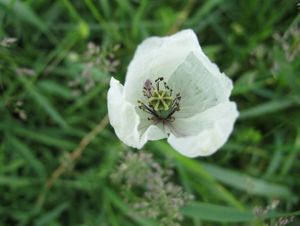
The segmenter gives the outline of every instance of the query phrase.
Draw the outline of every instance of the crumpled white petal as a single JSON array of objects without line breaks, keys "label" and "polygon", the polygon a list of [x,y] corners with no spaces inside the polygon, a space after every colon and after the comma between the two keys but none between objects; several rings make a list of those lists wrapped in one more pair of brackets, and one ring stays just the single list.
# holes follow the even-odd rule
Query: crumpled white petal
[{"label": "crumpled white petal", "polygon": [[[224,80],[225,75],[220,73],[217,69],[218,74],[212,74],[212,71],[217,72],[214,70],[207,70],[211,65],[204,65],[192,51],[186,58],[183,63],[179,65],[175,71],[171,76],[168,82],[168,84],[170,87],[181,95],[180,107],[180,111],[175,113],[175,118],[185,118],[201,112],[220,103],[228,100],[232,87],[231,81],[227,82],[225,78]],[[216,69],[214,66],[210,68]]]},{"label": "crumpled white petal", "polygon": [[217,151],[227,140],[233,129],[234,122],[238,116],[238,113],[236,105],[234,102],[224,102],[208,110],[193,117],[182,120],[176,120],[176,124],[174,126],[173,130],[178,130],[182,133],[188,134],[186,137],[185,134],[176,134],[176,131],[169,136],[168,141],[175,150],[184,155],[189,157],[206,156],[210,155]]},{"label": "crumpled white petal", "polygon": [[151,125],[142,132],[139,129],[140,122],[140,118],[136,111],[136,106],[124,100],[124,87],[117,80],[112,77],[110,83],[110,88],[108,92],[108,112],[110,124],[112,125],[118,138],[123,141],[126,145],[131,146],[137,148],[141,148],[149,140],[156,140],[166,138],[166,133],[162,129],[155,125]]},{"label": "crumpled white petal", "polygon": [[201,57],[201,50],[196,35],[192,30],[188,29],[177,33],[171,36],[163,37],[154,37],[148,38],[141,43],[138,47],[132,60],[129,65],[126,76],[126,79],[124,87],[126,99],[128,101],[135,104],[137,99],[142,99],[142,90],[145,80],[148,79],[153,80],[161,76],[167,81],[178,65],[182,63],[190,52],[192,51]]}]

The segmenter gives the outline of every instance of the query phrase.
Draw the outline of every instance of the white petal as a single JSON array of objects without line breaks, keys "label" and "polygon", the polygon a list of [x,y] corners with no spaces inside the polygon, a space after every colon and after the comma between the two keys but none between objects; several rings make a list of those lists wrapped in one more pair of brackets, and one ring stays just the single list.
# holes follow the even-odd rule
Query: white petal
[{"label": "white petal", "polygon": [[159,77],[164,77],[166,82],[178,65],[182,63],[189,53],[192,51],[200,55],[201,50],[195,33],[191,30],[184,30],[171,36],[165,37],[152,37],[145,40],[139,45],[133,58],[129,65],[127,72],[124,91],[125,89],[126,100],[127,100],[135,104],[137,99],[141,98],[143,85],[146,79],[154,80]]},{"label": "white petal", "polygon": [[125,102],[123,92],[123,87],[118,81],[111,77],[110,85],[110,89],[109,89],[107,98],[108,100],[108,112],[110,124],[112,125],[115,130],[117,136],[121,140],[127,145],[135,147],[139,146],[139,136],[137,128],[139,122],[138,117],[133,106],[129,103]]},{"label": "white petal", "polygon": [[217,151],[227,140],[233,129],[234,122],[238,116],[238,113],[235,102],[226,102],[218,105],[198,115],[186,120],[185,122],[178,122],[179,129],[184,132],[190,134],[195,133],[194,135],[182,136],[178,136],[178,134],[171,134],[168,139],[168,141],[175,150],[186,156],[190,157],[205,156],[210,155]]},{"label": "white petal", "polygon": [[[216,69],[211,62],[209,65],[205,65],[206,61],[204,63],[200,61],[198,57],[192,52],[191,52],[182,64],[180,64],[170,78],[168,84],[176,93],[180,93],[181,97],[180,106],[180,111],[176,112],[175,118],[181,118],[190,117],[195,114],[205,111],[205,110],[229,99],[230,92],[232,88],[232,84],[230,79],[226,78],[226,76],[218,71],[214,70],[209,70],[210,67]],[[218,74],[212,74],[212,72],[213,72]]]},{"label": "white petal", "polygon": [[198,58],[201,63],[202,66],[206,68],[206,69],[209,73],[210,74],[217,77],[217,78],[222,80],[222,86],[223,84],[224,91],[226,91],[225,95],[228,96],[230,96],[231,91],[233,87],[232,81],[223,73],[221,73],[218,67],[215,63],[211,62],[210,60],[205,54],[200,45],[200,51],[194,52],[193,52],[197,58]]},{"label": "white petal", "polygon": [[161,139],[166,137],[164,130],[154,125],[149,125],[141,131],[141,124],[145,122],[137,115],[136,106],[130,103],[125,101],[123,87],[116,79],[112,78],[111,77],[110,86],[107,97],[108,101],[108,112],[110,124],[112,125],[118,138],[122,141],[129,146],[137,148],[141,148],[148,140],[154,140]]},{"label": "white petal", "polygon": [[118,107],[122,106],[124,101],[123,98],[123,85],[120,84],[120,82],[112,77],[111,78],[110,83],[110,87],[108,91],[107,97],[108,111],[110,123],[113,125],[115,125],[119,123],[120,119],[119,115],[120,115],[118,110],[117,112]]},{"label": "white petal", "polygon": [[142,136],[141,139],[141,143],[144,144],[149,140],[159,140],[165,138],[167,138],[167,135],[165,131],[161,128],[155,125],[150,125]]}]

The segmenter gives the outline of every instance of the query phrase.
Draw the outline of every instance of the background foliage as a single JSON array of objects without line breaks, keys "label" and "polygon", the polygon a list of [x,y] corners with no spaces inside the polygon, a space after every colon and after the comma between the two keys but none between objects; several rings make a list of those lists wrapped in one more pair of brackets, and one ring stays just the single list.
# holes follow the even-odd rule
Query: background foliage
[{"label": "background foliage", "polygon": [[[145,146],[146,153],[152,153],[157,164],[167,165],[173,169],[172,183],[182,186],[184,190],[194,196],[194,201],[180,210],[184,217],[183,225],[284,225],[282,216],[299,216],[300,172],[300,80],[299,76],[300,66],[299,52],[300,46],[300,18],[297,1],[255,0],[248,1],[222,0],[199,1],[117,0],[50,1],[42,0],[0,0],[0,148],[0,225],[70,225],[74,226],[101,225],[159,225],[152,219],[147,219],[134,212],[122,195],[120,186],[112,182],[110,175],[118,169],[123,153],[139,152],[127,147],[120,142],[107,122],[106,94],[110,77],[114,76],[123,82],[127,66],[137,45],[147,36],[171,34],[184,28],[191,28],[196,32],[205,51],[235,82],[232,99],[238,103],[241,114],[229,142],[216,154],[207,158],[189,159],[179,155],[164,141],[151,142]],[[132,190],[125,195],[132,197],[139,196],[139,190]],[[300,221],[295,217],[289,225],[299,225]]]}]

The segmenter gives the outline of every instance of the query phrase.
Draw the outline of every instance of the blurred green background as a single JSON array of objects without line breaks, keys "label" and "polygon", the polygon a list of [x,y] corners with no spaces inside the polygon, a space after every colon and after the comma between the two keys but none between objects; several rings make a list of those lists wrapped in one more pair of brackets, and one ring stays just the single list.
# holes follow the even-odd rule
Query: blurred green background
[{"label": "blurred green background", "polygon": [[231,99],[237,102],[241,115],[227,144],[213,156],[205,158],[189,159],[179,155],[164,141],[149,142],[144,148],[146,153],[152,153],[154,162],[162,167],[173,169],[173,174],[168,180],[195,198],[179,209],[184,218],[179,225],[284,225],[283,219],[291,221],[288,225],[300,225],[299,215],[300,181],[300,58],[300,7],[297,1],[255,0],[243,1],[227,0],[192,1],[126,0],[65,0],[57,1],[35,0],[20,1],[16,0],[0,0],[0,201],[0,225],[25,225],[48,226],[167,225],[160,221],[167,210],[162,209],[160,217],[148,218],[137,213],[130,205],[130,201],[141,195],[141,188],[127,189],[125,195],[123,188],[126,182],[113,183],[110,174],[117,173],[125,159],[123,153],[139,153],[121,143],[115,135],[107,120],[106,94],[110,77],[114,76],[123,82],[127,66],[138,44],[147,37],[155,35],[164,36],[188,27],[195,31],[206,54],[233,80],[235,85]]}]

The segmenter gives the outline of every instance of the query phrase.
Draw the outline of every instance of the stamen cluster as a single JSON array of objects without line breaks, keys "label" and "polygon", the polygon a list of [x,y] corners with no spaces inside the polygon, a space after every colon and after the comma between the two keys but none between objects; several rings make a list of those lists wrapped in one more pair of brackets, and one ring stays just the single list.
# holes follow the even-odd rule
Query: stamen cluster
[{"label": "stamen cluster", "polygon": [[176,119],[172,116],[175,112],[180,110],[179,102],[180,102],[181,97],[179,92],[173,97],[173,90],[168,86],[163,77],[160,77],[155,80],[155,86],[153,86],[152,82],[148,79],[145,81],[143,89],[143,96],[147,98],[147,103],[141,102],[143,101],[138,101],[139,107],[142,110],[152,115],[152,117],[149,117],[148,120],[152,120],[156,122],[165,121],[173,121]]}]

